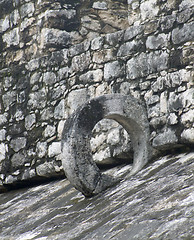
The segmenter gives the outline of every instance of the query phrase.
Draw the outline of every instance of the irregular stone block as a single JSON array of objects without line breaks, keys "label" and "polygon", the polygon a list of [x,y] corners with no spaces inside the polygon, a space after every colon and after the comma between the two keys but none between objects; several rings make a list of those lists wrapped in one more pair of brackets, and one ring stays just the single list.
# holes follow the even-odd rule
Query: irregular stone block
[{"label": "irregular stone block", "polygon": [[46,163],[40,164],[40,165],[36,167],[36,171],[37,175],[43,177],[47,177],[51,175],[54,175],[55,173],[55,169],[53,163],[49,162],[44,162]]},{"label": "irregular stone block", "polygon": [[0,162],[5,159],[7,148],[6,144],[2,143],[0,145]]},{"label": "irregular stone block", "polygon": [[140,24],[140,26],[132,26],[126,29],[128,30],[125,30],[124,35],[124,41],[128,41],[132,39],[138,35],[143,32],[143,28]]},{"label": "irregular stone block", "polygon": [[61,143],[59,142],[54,142],[49,146],[48,151],[48,155],[49,157],[53,157],[59,155],[61,152]]},{"label": "irregular stone block", "polygon": [[153,140],[153,147],[161,149],[170,148],[170,146],[176,145],[178,143],[178,139],[174,131],[170,129],[165,130],[163,133],[162,133],[156,136]]},{"label": "irregular stone block", "polygon": [[3,40],[7,45],[7,47],[14,46],[18,46],[20,42],[19,29],[20,28],[14,28],[14,29],[8,32],[3,35]]},{"label": "irregular stone block", "polygon": [[53,29],[43,28],[41,32],[41,41],[40,46],[41,48],[52,47],[68,47],[71,43],[71,38],[69,33],[64,30]]},{"label": "irregular stone block", "polygon": [[143,21],[147,19],[149,19],[149,20],[153,18],[158,15],[159,11],[159,6],[157,4],[157,0],[148,0],[146,1],[142,3],[141,2],[140,9],[141,13],[141,17]]},{"label": "irregular stone block", "polygon": [[99,2],[94,2],[92,6],[94,9],[103,10],[107,10],[107,3],[105,2],[101,2],[97,1]]},{"label": "irregular stone block", "polygon": [[108,81],[123,75],[124,73],[124,66],[123,66],[117,61],[113,61],[115,62],[106,63],[104,67],[104,78],[107,82]]},{"label": "irregular stone block", "polygon": [[47,143],[45,142],[38,142],[36,146],[36,151],[39,158],[42,158],[46,155],[47,151]]},{"label": "irregular stone block", "polygon": [[25,137],[19,137],[15,139],[13,139],[11,140],[10,145],[12,149],[16,152],[17,152],[22,149],[25,148],[27,140]]},{"label": "irregular stone block", "polygon": [[145,110],[136,99],[129,95],[125,96],[117,94],[113,94],[111,95],[106,95],[92,99],[77,109],[65,123],[62,138],[62,164],[66,175],[72,184],[86,196],[91,196],[100,192],[104,189],[113,184],[114,180],[109,176],[101,174],[101,173],[97,166],[92,159],[92,156],[90,148],[90,139],[92,130],[97,122],[104,118],[113,119],[119,123],[130,133],[134,154],[134,160],[132,169],[130,174],[134,174],[142,168],[149,160],[152,154],[152,150],[149,141],[149,125]]},{"label": "irregular stone block", "polygon": [[188,144],[189,143],[193,144],[194,142],[194,128],[189,128],[191,129],[186,129],[182,132],[181,136],[182,140],[182,142],[186,143],[185,142]]},{"label": "irregular stone block", "polygon": [[168,53],[164,52],[156,51],[157,52],[146,54],[147,53],[142,53],[136,57],[135,57],[131,59],[127,62],[127,75],[128,79],[135,79],[140,77],[144,77],[152,73],[166,69],[168,66],[168,57],[169,59]]},{"label": "irregular stone block", "polygon": [[88,69],[89,65],[90,65],[91,61],[90,53],[88,52],[84,53],[81,54],[81,55],[73,57],[72,62],[72,66],[71,64],[72,71],[79,72],[81,72],[87,69]]},{"label": "irregular stone block", "polygon": [[31,130],[33,126],[36,122],[36,115],[34,114],[29,114],[31,115],[27,115],[25,119],[25,127],[27,130]]},{"label": "irregular stone block", "polygon": [[79,77],[79,80],[85,84],[87,83],[100,82],[101,82],[103,77],[103,73],[101,69],[96,69],[98,70],[88,71],[88,72],[84,74]]},{"label": "irregular stone block", "polygon": [[161,49],[162,47],[166,47],[168,43],[168,37],[167,35],[162,33],[163,34],[160,34],[156,36],[149,36],[146,41],[146,47],[149,49]]},{"label": "irregular stone block", "polygon": [[177,28],[173,29],[172,34],[172,40],[174,44],[180,44],[184,42],[191,41],[194,39],[194,22],[192,22],[184,24],[182,28],[181,29]]},{"label": "irregular stone block", "polygon": [[26,162],[28,161],[24,155],[23,153],[19,152],[17,153],[16,153],[12,156],[11,160],[11,164],[14,169],[16,169],[20,167],[23,167],[25,163]]},{"label": "irregular stone block", "polygon": [[57,80],[56,77],[55,73],[51,72],[47,72],[43,74],[43,82],[47,85],[54,85],[52,84],[56,83]]}]

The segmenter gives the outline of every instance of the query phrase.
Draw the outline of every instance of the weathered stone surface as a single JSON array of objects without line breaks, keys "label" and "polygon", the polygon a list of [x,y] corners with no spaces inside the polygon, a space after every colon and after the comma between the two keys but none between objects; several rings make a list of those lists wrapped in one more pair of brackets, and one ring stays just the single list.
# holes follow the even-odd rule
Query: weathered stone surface
[{"label": "weathered stone surface", "polygon": [[167,130],[160,134],[156,137],[154,138],[153,142],[153,146],[159,148],[164,148],[165,150],[165,147],[175,144],[178,142],[178,139],[173,130],[167,129],[169,130]]},{"label": "weathered stone surface", "polygon": [[23,153],[19,152],[20,153],[15,153],[11,159],[11,163],[13,168],[15,169],[19,167],[22,167],[23,166],[26,161],[27,163],[27,159]]},{"label": "weathered stone surface", "polygon": [[[193,148],[192,137],[193,120],[192,116],[193,102],[193,32],[193,1],[189,0],[171,1],[113,1],[109,0],[105,1],[56,1],[50,2],[40,1],[36,3],[29,1],[8,1],[0,1],[0,140],[3,147],[0,176],[2,182],[7,181],[11,184],[22,179],[31,176],[30,171],[34,172],[36,167],[48,159],[54,163],[60,163],[60,156],[56,155],[50,158],[48,154],[48,147],[55,142],[60,142],[62,125],[73,111],[81,104],[94,97],[111,93],[131,94],[136,98],[145,100],[151,131],[151,139],[153,140],[172,129],[178,141],[173,141],[168,145],[163,141],[166,150],[172,150],[179,145]],[[101,125],[102,130],[95,132],[95,143],[94,160],[100,164],[109,160],[111,164],[120,163],[130,157],[131,146],[120,128],[111,125],[106,129]],[[14,151],[10,144],[15,138],[27,138],[26,146],[17,153],[26,151],[26,162],[13,169],[9,167]],[[38,147],[37,143],[48,143],[41,151]],[[110,138],[114,132],[115,139]]]},{"label": "weathered stone surface", "polygon": [[10,145],[12,149],[16,152],[17,152],[22,149],[25,148],[27,140],[25,137],[19,137],[15,139],[13,139],[11,140]]},{"label": "weathered stone surface", "polygon": [[90,150],[90,144],[89,140],[91,136],[92,129],[94,128],[95,124],[104,118],[113,119],[122,125],[130,134],[134,152],[133,167],[130,173],[132,175],[142,169],[152,156],[152,149],[149,140],[149,126],[145,110],[136,99],[129,95],[128,96],[124,96],[117,94],[110,95],[105,95],[91,100],[87,103],[81,106],[65,123],[62,138],[62,164],[66,175],[72,184],[86,196],[91,196],[100,192],[115,182],[110,176],[102,175],[93,160]]},{"label": "weathered stone surface", "polygon": [[[193,193],[194,189],[193,183],[194,153],[190,153],[163,157],[150,164],[133,177],[126,176],[124,180],[118,184],[91,199],[86,198],[73,188],[66,179],[58,181],[55,181],[30,188],[24,188],[1,194],[0,201],[1,210],[0,221],[0,237],[2,240],[13,239],[64,239],[68,240],[73,239],[81,239],[85,240],[92,239],[96,240],[103,239],[123,240],[136,239],[154,240],[163,239],[192,239],[193,235],[194,215],[193,211],[194,205]],[[111,173],[116,176],[121,176],[130,170],[130,166],[126,166],[122,168],[117,167],[111,170]]]},{"label": "weathered stone surface", "polygon": [[53,174],[55,173],[55,169],[52,163],[48,162],[46,162],[36,167],[36,171],[38,176],[44,177],[48,177],[48,176]]},{"label": "weathered stone surface", "polygon": [[194,24],[192,21],[191,23],[185,24],[182,29],[177,28],[172,31],[172,40],[174,44],[177,44],[188,41],[192,41],[194,37]]},{"label": "weathered stone surface", "polygon": [[55,29],[51,29],[45,28],[41,30],[41,42],[40,44],[41,48],[52,47],[65,47],[69,46],[71,42],[71,38],[69,33],[63,30],[63,31]]},{"label": "weathered stone surface", "polygon": [[124,74],[124,67],[117,61],[113,61],[115,62],[112,62],[105,64],[104,69],[104,78],[107,82],[108,81],[120,76],[120,75]]},{"label": "weathered stone surface", "polygon": [[36,115],[34,114],[29,114],[31,115],[27,115],[25,119],[25,127],[27,130],[31,130],[33,126],[36,122]]}]

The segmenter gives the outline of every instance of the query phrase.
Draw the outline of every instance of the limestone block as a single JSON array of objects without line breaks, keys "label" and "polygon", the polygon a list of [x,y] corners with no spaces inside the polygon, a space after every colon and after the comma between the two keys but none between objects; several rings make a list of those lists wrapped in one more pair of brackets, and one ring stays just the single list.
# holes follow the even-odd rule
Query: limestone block
[{"label": "limestone block", "polygon": [[7,114],[0,114],[0,126],[5,125],[3,124],[7,123]]},{"label": "limestone block", "polygon": [[83,74],[79,77],[79,80],[85,84],[88,83],[101,82],[103,77],[103,73],[101,69],[97,69],[97,70],[88,71],[87,73]]},{"label": "limestone block", "polygon": [[9,18],[7,15],[4,19],[0,19],[0,33],[1,33],[5,31],[8,29],[9,29],[10,25],[9,24]]},{"label": "limestone block", "polygon": [[92,50],[96,50],[101,49],[103,45],[104,39],[103,37],[100,37],[93,39],[91,43],[91,48]]},{"label": "limestone block", "polygon": [[120,46],[118,50],[117,56],[120,57],[122,57],[130,55],[136,52],[138,51],[136,50],[139,50],[142,44],[142,42],[140,41],[132,40],[134,41],[127,42]]},{"label": "limestone block", "polygon": [[41,89],[35,92],[29,94],[29,98],[28,105],[30,109],[41,109],[45,107],[46,105],[46,99],[47,101],[46,96],[47,96],[46,89],[44,88]]},{"label": "limestone block", "polygon": [[180,98],[182,102],[182,105],[185,107],[183,108],[187,108],[189,109],[194,106],[194,88],[189,88],[191,89],[188,89],[181,94],[180,93]]},{"label": "limestone block", "polygon": [[5,184],[10,184],[15,182],[16,180],[17,182],[17,176],[14,176],[10,175],[6,177],[5,180]]},{"label": "limestone block", "polygon": [[116,45],[122,40],[124,35],[124,31],[122,30],[120,31],[118,31],[114,33],[106,34],[105,38],[105,42],[109,45],[112,46]]},{"label": "limestone block", "polygon": [[20,17],[18,9],[15,9],[10,15],[10,26],[12,27],[18,24],[20,19]]},{"label": "limestone block", "polygon": [[180,110],[182,110],[183,106],[183,104],[182,100],[178,94],[177,96],[174,92],[170,92],[169,96],[168,107],[170,111],[171,112],[175,111],[176,112]]},{"label": "limestone block", "polygon": [[110,62],[105,64],[104,67],[104,78],[107,82],[108,81],[123,75],[124,73],[124,66],[123,66],[117,61],[113,61],[115,62]]},{"label": "limestone block", "polygon": [[[20,27],[20,31],[22,32],[27,28],[31,26],[35,21],[35,18],[33,17],[29,18],[26,18],[21,22]],[[33,33],[36,34],[36,32],[34,29]]]},{"label": "limestone block", "polygon": [[27,180],[32,178],[36,176],[36,174],[35,169],[25,169],[25,170],[22,175],[21,179],[23,180]]},{"label": "limestone block", "polygon": [[57,79],[55,73],[51,72],[47,72],[43,74],[43,82],[47,85],[52,85],[56,83]]},{"label": "limestone block", "polygon": [[140,6],[141,16],[141,17],[143,21],[152,19],[153,18],[157,16],[159,12],[159,6],[157,4],[157,0],[148,0],[143,2],[142,2]]},{"label": "limestone block", "polygon": [[55,136],[56,130],[55,126],[49,125],[47,125],[43,133],[43,135],[45,138],[52,137],[54,134]]},{"label": "limestone block", "polygon": [[54,47],[60,47],[58,46],[64,47],[68,47],[71,43],[71,38],[69,33],[64,30],[53,29],[43,28],[41,32],[41,41],[40,46],[41,48]]},{"label": "limestone block", "polygon": [[168,53],[164,52],[156,51],[157,52],[146,54],[147,53],[142,53],[136,57],[130,59],[127,63],[127,75],[128,79],[134,79],[140,77],[144,77],[152,73],[160,71],[167,69],[168,65]]},{"label": "limestone block", "polygon": [[185,129],[181,134],[182,141],[188,143],[192,143],[193,145],[194,141],[194,128],[189,128],[191,129]]},{"label": "limestone block", "polygon": [[115,58],[114,49],[106,49],[99,51],[95,51],[93,54],[92,62],[93,61],[95,63],[101,64],[102,63],[114,60]]},{"label": "limestone block", "polygon": [[108,134],[107,139],[107,143],[111,145],[115,145],[119,143],[120,139],[120,129],[118,128],[114,129],[112,129]]},{"label": "limestone block", "polygon": [[33,59],[29,61],[26,65],[26,69],[30,71],[32,71],[37,70],[40,66],[40,60],[38,57],[37,59]]},{"label": "limestone block", "polygon": [[62,121],[59,121],[57,129],[58,139],[61,139],[63,129],[65,121],[64,120],[60,120]]},{"label": "limestone block", "polygon": [[59,80],[61,80],[67,78],[70,72],[70,71],[69,67],[62,67],[64,68],[60,68],[58,72],[58,76]]},{"label": "limestone block", "polygon": [[170,125],[174,125],[178,123],[178,118],[176,114],[174,113],[170,113],[169,117],[168,118],[168,122]]},{"label": "limestone block", "polygon": [[160,49],[163,47],[166,47],[168,43],[168,35],[163,33],[161,34],[160,34],[156,36],[148,36],[147,40],[146,41],[146,48],[151,49],[155,49],[153,50]]},{"label": "limestone block", "polygon": [[34,5],[34,3],[33,2],[29,2],[21,6],[20,11],[21,18],[27,17],[31,17],[33,14],[35,10]]},{"label": "limestone block", "polygon": [[11,161],[12,166],[15,170],[16,169],[20,167],[23,167],[25,163],[26,161],[27,163],[27,160],[23,153],[19,152],[17,153],[16,153],[12,156]]},{"label": "limestone block", "polygon": [[177,144],[178,140],[178,139],[175,133],[172,129],[169,128],[167,129],[163,132],[157,135],[153,140],[153,147],[165,149],[166,148],[171,148],[172,146]]},{"label": "limestone block", "polygon": [[189,9],[187,8],[192,8],[193,5],[194,7],[194,4],[192,0],[184,0],[180,3],[179,8],[180,10]]},{"label": "limestone block", "polygon": [[59,142],[53,142],[48,148],[48,155],[49,157],[53,157],[59,155],[61,152],[61,143]]},{"label": "limestone block", "polygon": [[14,46],[18,46],[20,42],[19,29],[20,28],[13,28],[15,29],[11,30],[3,35],[3,40],[7,45],[7,47]]},{"label": "limestone block", "polygon": [[185,125],[188,124],[193,124],[194,122],[194,109],[190,109],[189,111],[183,114],[182,113],[181,119],[181,123]]},{"label": "limestone block", "polygon": [[22,149],[25,148],[27,140],[25,137],[19,137],[15,139],[12,139],[10,143],[10,147],[16,152],[17,152]]},{"label": "limestone block", "polygon": [[180,23],[184,23],[188,21],[186,20],[189,20],[192,15],[194,10],[190,8],[186,9],[177,14],[177,22]]},{"label": "limestone block", "polygon": [[55,169],[53,163],[49,162],[44,162],[46,163],[40,164],[40,165],[36,167],[36,171],[37,175],[43,177],[47,177],[54,174],[55,173]]},{"label": "limestone block", "polygon": [[174,23],[176,19],[176,17],[172,15],[167,15],[169,16],[165,16],[160,19],[160,26],[162,31],[169,29],[170,29],[172,28]]},{"label": "limestone block", "polygon": [[77,55],[81,55],[80,54],[85,52],[89,50],[90,45],[90,41],[86,40],[84,42],[71,46],[68,50],[68,57],[73,57]]},{"label": "limestone block", "polygon": [[157,104],[153,106],[148,109],[148,118],[153,118],[161,116],[160,115],[160,104]]},{"label": "limestone block", "polygon": [[168,110],[168,105],[167,92],[162,92],[160,96],[160,113],[162,114],[166,114]]},{"label": "limestone block", "polygon": [[54,118],[57,119],[64,119],[66,115],[66,106],[65,101],[66,100],[62,99],[55,108],[54,111]]},{"label": "limestone block", "polygon": [[27,115],[25,118],[25,127],[27,130],[31,130],[33,127],[33,126],[36,122],[36,115],[34,114],[29,114],[31,115]]},{"label": "limestone block", "polygon": [[143,28],[140,24],[139,26],[132,26],[126,29],[124,33],[124,41],[128,41],[133,39],[135,37],[143,32]]},{"label": "limestone block", "polygon": [[0,132],[0,141],[4,141],[5,139],[6,134],[6,130],[5,129],[1,129]]},{"label": "limestone block", "polygon": [[102,133],[94,137],[92,137],[90,141],[91,147],[92,152],[96,152],[100,149],[99,148],[101,149],[102,145],[106,143],[107,137],[107,135],[106,134],[102,132]]},{"label": "limestone block", "polygon": [[44,109],[40,112],[41,116],[41,120],[46,121],[47,121],[53,118],[54,114],[54,113],[52,108],[46,108]]},{"label": "limestone block", "polygon": [[41,80],[41,73],[37,72],[36,72],[33,74],[32,75],[30,79],[30,84],[33,85]]},{"label": "limestone block", "polygon": [[180,44],[184,42],[191,41],[194,39],[194,22],[189,22],[191,23],[185,23],[181,29],[177,28],[173,29],[172,34],[172,42],[175,44]]},{"label": "limestone block", "polygon": [[72,62],[72,66],[71,64],[72,71],[79,72],[81,72],[87,69],[88,69],[89,65],[90,65],[91,61],[90,53],[88,52],[84,53],[81,54],[81,55],[73,57]]},{"label": "limestone block", "polygon": [[114,159],[112,159],[110,150],[109,148],[105,148],[105,149],[99,151],[93,154],[93,159],[95,163],[103,165],[108,164],[110,164],[114,162]]},{"label": "limestone block", "polygon": [[0,164],[1,162],[1,161],[5,159],[7,150],[7,145],[3,143],[0,143]]},{"label": "limestone block", "polygon": [[16,95],[17,97],[16,92],[17,91],[9,91],[5,93],[2,97],[4,106],[6,109],[7,110],[9,109],[12,104],[16,101]]},{"label": "limestone block", "polygon": [[134,79],[140,77],[147,76],[149,73],[148,64],[147,66],[148,61],[147,56],[145,53],[142,53],[138,56],[133,58],[128,61],[127,62],[127,78],[130,79]]},{"label": "limestone block", "polygon": [[38,142],[36,146],[36,151],[39,158],[44,158],[42,157],[46,156],[47,150],[47,143],[45,142]]},{"label": "limestone block", "polygon": [[103,10],[107,10],[107,2],[102,2],[96,1],[98,2],[94,2],[92,6],[94,9]]}]

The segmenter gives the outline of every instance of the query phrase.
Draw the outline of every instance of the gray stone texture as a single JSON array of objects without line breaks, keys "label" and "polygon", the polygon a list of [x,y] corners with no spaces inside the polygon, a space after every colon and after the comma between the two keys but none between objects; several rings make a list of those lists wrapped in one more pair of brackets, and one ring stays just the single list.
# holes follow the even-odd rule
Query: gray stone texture
[{"label": "gray stone texture", "polygon": [[[103,95],[112,93],[129,94],[142,101],[147,111],[151,134],[151,144],[162,151],[174,151],[174,148],[193,148],[193,61],[194,57],[193,48],[193,1],[188,0],[174,1],[139,1],[133,0],[114,2],[109,0],[105,1],[87,1],[83,3],[74,1],[67,3],[59,1],[50,2],[40,1],[36,3],[29,1],[0,1],[0,160],[0,182],[1,186],[6,183],[11,184],[26,179],[32,175],[35,180],[37,176],[36,168],[40,165],[52,161],[54,166],[53,171],[61,164],[59,146],[63,124],[75,109],[90,99]],[[116,164],[131,159],[131,143],[122,128],[109,122],[94,129],[94,137],[91,141],[93,157],[98,164]],[[21,144],[17,143],[16,139],[22,140]],[[65,173],[58,171],[59,175]]]},{"label": "gray stone texture", "polygon": [[[150,144],[149,125],[146,112],[141,103],[131,96],[130,95],[126,96],[118,94],[111,94],[92,99],[80,107],[67,119],[63,129],[62,140],[62,163],[66,176],[74,187],[82,192],[86,196],[92,196],[98,193],[115,183],[115,180],[106,175],[102,175],[92,158],[89,139],[90,139],[92,130],[97,123],[104,118],[115,120],[123,126],[130,135],[134,153],[133,166],[130,175],[133,175],[143,168],[147,162],[152,158],[152,149]],[[117,143],[113,141],[113,146]]]},{"label": "gray stone texture", "polygon": [[[186,239],[191,240],[193,237],[194,215],[193,208],[194,207],[193,194],[194,188],[193,183],[194,153],[186,153],[188,154],[170,155],[159,158],[137,174],[132,177],[126,176],[123,181],[95,197],[91,199],[87,199],[72,187],[67,179],[59,180],[28,188],[24,188],[1,194],[0,203],[1,207],[0,224],[1,231],[0,236],[1,240],[14,239],[64,239],[68,240],[73,239],[81,239],[85,240],[92,239],[97,240],[101,239],[114,240],[130,240],[134,239],[155,240],[162,239],[179,240]],[[117,167],[104,173],[118,176],[122,176],[125,172],[130,170],[130,166],[126,167]]]}]

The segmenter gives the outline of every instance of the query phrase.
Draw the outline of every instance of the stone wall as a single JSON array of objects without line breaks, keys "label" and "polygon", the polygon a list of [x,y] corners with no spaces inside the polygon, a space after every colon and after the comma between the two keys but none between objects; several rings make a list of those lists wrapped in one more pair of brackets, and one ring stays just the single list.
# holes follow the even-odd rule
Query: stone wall
[{"label": "stone wall", "polygon": [[[170,150],[184,146],[193,148],[194,140],[194,123],[193,86],[193,49],[194,29],[193,14],[194,10],[192,1],[187,0],[179,1],[127,1],[91,1],[13,1],[5,0],[0,2],[0,67],[0,180],[0,185],[7,185],[26,180],[63,175],[60,158],[60,140],[64,123],[68,116],[81,104],[94,97],[109,93],[131,94],[135,97],[142,100],[147,110],[151,133],[151,142],[153,146],[161,151]],[[94,158],[97,162],[111,163],[131,157],[129,138],[126,132],[117,123],[106,120],[97,125],[94,130],[94,135],[91,141]]]}]

